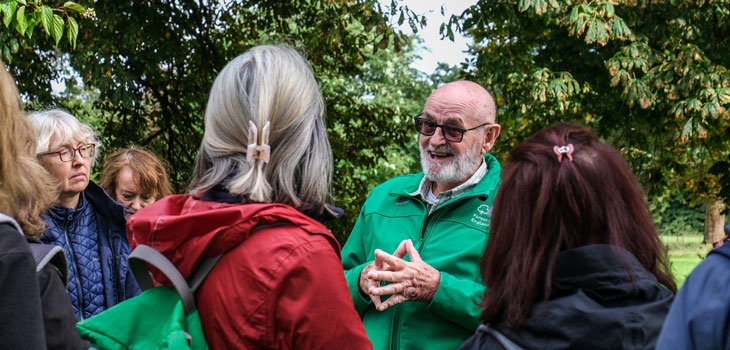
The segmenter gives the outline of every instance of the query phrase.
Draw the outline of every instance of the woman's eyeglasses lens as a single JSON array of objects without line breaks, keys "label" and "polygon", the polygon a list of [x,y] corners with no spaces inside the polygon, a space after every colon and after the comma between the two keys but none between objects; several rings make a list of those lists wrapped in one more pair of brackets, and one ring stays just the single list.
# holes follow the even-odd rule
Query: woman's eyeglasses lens
[{"label": "woman's eyeglasses lens", "polygon": [[66,162],[72,161],[75,157],[76,151],[78,151],[80,155],[84,158],[90,158],[94,156],[95,152],[95,144],[88,144],[86,145],[82,145],[75,149],[73,148],[66,148],[58,151],[59,156],[60,154],[61,161]]}]

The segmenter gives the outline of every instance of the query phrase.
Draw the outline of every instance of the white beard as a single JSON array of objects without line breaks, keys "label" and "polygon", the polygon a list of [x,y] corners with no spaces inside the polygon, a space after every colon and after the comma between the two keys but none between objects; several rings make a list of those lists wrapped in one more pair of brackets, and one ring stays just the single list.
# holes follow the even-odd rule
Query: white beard
[{"label": "white beard", "polygon": [[473,173],[482,160],[482,157],[479,150],[479,144],[475,142],[474,147],[469,149],[464,153],[457,155],[452,162],[441,164],[431,162],[429,158],[428,153],[433,151],[452,155],[455,153],[452,147],[448,143],[434,148],[430,143],[426,148],[420,147],[421,164],[425,175],[428,180],[441,184],[460,184],[467,180]]}]

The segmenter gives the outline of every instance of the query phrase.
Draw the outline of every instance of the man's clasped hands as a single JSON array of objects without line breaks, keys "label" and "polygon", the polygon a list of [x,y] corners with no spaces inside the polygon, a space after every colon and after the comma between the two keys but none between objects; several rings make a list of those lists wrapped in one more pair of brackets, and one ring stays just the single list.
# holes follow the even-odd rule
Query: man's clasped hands
[{"label": "man's clasped hands", "polygon": [[[440,280],[440,272],[424,262],[410,239],[401,242],[393,254],[389,254],[379,249],[374,250],[375,260],[363,268],[359,281],[359,287],[373,302],[377,310],[381,311],[405,301],[417,301],[430,302],[436,293]],[[405,255],[410,256],[410,262],[403,259]],[[386,300],[381,300],[381,296],[388,296]]]}]

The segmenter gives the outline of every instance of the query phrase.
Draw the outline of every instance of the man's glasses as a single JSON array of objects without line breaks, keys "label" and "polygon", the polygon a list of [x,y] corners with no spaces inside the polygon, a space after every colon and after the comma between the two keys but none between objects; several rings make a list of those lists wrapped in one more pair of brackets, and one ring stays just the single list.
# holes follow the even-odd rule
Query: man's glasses
[{"label": "man's glasses", "polygon": [[416,130],[421,134],[427,136],[433,136],[438,128],[441,128],[443,136],[447,141],[457,143],[462,141],[464,133],[491,124],[488,122],[469,129],[465,129],[453,126],[439,124],[431,120],[420,117],[423,114],[419,114],[414,118]]},{"label": "man's glasses", "polygon": [[81,157],[86,158],[90,158],[94,156],[95,152],[95,144],[85,144],[80,146],[77,148],[63,148],[57,151],[42,153],[38,154],[39,157],[42,156],[57,154],[62,162],[68,162],[72,161],[75,157],[77,150]]}]

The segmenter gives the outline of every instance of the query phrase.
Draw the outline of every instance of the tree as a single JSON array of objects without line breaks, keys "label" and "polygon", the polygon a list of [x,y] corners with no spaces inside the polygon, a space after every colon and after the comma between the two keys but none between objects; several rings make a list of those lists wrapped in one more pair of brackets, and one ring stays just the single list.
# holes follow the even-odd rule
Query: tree
[{"label": "tree", "polygon": [[[686,191],[694,203],[729,200],[730,178],[727,171],[730,144],[726,136],[730,123],[727,107],[730,102],[730,57],[726,54],[730,46],[730,10],[728,1],[699,1],[598,0],[589,2],[560,0],[521,0],[516,2],[481,0],[457,17],[452,17],[449,24],[475,39],[470,51],[475,57],[474,64],[463,73],[489,87],[497,97],[506,142],[498,145],[502,153],[539,129],[560,120],[575,120],[590,126],[610,143],[622,151],[652,198],[664,198]],[[714,231],[706,234],[705,241],[713,241],[713,234],[722,234]]]},{"label": "tree", "polygon": [[[372,182],[380,178],[374,172],[398,166],[409,166],[398,160],[383,160],[395,146],[409,143],[412,127],[409,118],[416,104],[411,102],[430,90],[424,78],[408,67],[413,57],[406,53],[414,42],[393,28],[408,21],[416,27],[424,23],[422,18],[395,2],[385,7],[375,0],[353,1],[296,0],[287,2],[237,0],[222,2],[184,0],[173,2],[146,0],[133,3],[101,0],[93,3],[96,16],[78,22],[79,32],[76,49],[66,55],[45,46],[21,46],[16,55],[15,75],[19,80],[19,87],[29,100],[44,105],[64,105],[80,118],[93,124],[102,133],[105,152],[134,143],[150,148],[167,160],[171,167],[172,181],[179,193],[185,190],[203,132],[203,116],[208,92],[217,73],[229,60],[256,44],[285,42],[305,53],[313,66],[327,105],[328,128],[336,162],[334,190],[335,204],[346,209],[346,219],[337,221],[329,226],[341,241],[346,238]],[[49,83],[55,79],[65,79],[65,85],[74,87],[64,95],[53,94]],[[58,69],[66,59],[73,72],[70,76]],[[75,87],[76,78],[82,80],[83,88]]]},{"label": "tree", "polygon": [[40,31],[53,40],[57,46],[65,32],[69,46],[75,47],[78,30],[78,25],[74,15],[80,15],[85,17],[94,16],[93,10],[88,10],[81,5],[70,1],[54,6],[39,0],[1,0],[0,5],[0,12],[4,26],[0,32],[0,50],[4,61],[11,63],[14,55],[20,49],[21,41],[33,39],[33,34],[38,31],[36,27],[40,24]]}]

